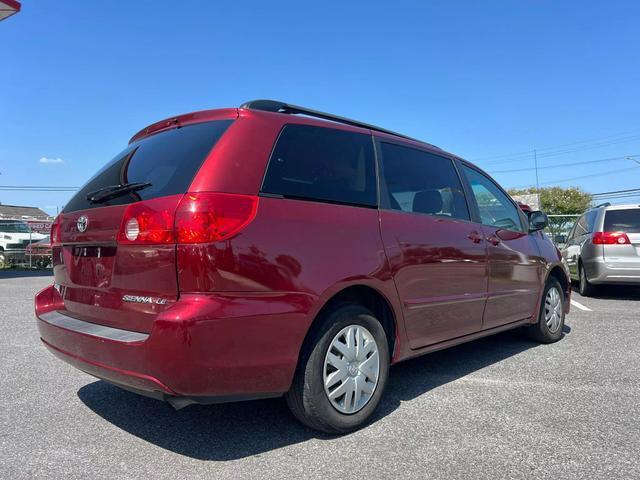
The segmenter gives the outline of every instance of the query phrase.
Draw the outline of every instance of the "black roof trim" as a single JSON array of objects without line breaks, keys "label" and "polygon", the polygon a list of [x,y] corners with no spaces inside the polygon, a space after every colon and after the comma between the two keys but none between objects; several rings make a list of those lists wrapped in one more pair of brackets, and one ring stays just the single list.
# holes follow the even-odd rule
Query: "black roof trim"
[{"label": "black roof trim", "polygon": [[277,113],[294,114],[301,114],[353,126],[359,127],[376,131],[418,142],[426,143],[408,136],[373,125],[347,118],[295,105],[285,103],[280,101],[264,99],[259,99],[246,102],[241,105],[240,108],[265,111]]}]

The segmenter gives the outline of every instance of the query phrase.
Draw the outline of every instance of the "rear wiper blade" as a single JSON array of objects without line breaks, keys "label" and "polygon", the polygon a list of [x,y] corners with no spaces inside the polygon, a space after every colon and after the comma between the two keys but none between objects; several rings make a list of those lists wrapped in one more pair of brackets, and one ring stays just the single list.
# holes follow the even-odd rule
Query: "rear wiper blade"
[{"label": "rear wiper blade", "polygon": [[139,191],[152,185],[150,182],[134,182],[136,183],[131,183],[107,186],[88,193],[86,195],[87,200],[92,204],[105,202],[106,201],[128,193]]}]

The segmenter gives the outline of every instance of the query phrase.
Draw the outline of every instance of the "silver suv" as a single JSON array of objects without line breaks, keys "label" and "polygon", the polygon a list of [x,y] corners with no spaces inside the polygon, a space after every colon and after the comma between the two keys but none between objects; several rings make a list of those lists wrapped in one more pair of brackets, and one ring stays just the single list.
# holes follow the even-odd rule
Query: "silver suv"
[{"label": "silver suv", "polygon": [[640,205],[611,205],[607,203],[593,208],[584,213],[575,223],[567,238],[558,238],[559,243],[565,243],[559,248],[570,272],[571,278],[579,281],[579,293],[584,296],[594,295],[598,284],[633,284],[640,285]]}]

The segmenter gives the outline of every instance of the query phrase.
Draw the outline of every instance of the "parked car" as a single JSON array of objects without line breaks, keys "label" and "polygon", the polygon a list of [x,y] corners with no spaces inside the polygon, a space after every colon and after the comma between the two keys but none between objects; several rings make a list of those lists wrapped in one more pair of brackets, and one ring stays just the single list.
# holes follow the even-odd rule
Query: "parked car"
[{"label": "parked car", "polygon": [[58,357],[84,371],[126,389],[168,401],[177,409],[192,403],[212,403],[283,395],[296,417],[309,426],[327,432],[346,432],[359,427],[371,416],[384,392],[390,364],[519,326],[540,342],[555,342],[562,337],[565,314],[569,311],[570,283],[557,249],[541,232],[548,222],[542,211],[526,215],[494,180],[470,163],[429,144],[361,122],[274,101],[252,101],[237,109],[210,110],[178,116],[146,127],[69,201],[52,226],[55,283],[36,295],[38,326],[43,343]]},{"label": "parked car", "polygon": [[52,265],[52,251],[51,247],[50,236],[48,235],[39,241],[28,244],[25,249],[25,256],[30,259],[32,265],[38,268],[50,268]]},{"label": "parked car", "polygon": [[562,236],[556,237],[556,243],[561,244],[561,252],[570,272],[571,278],[579,281],[579,291],[582,296],[590,296],[596,294],[599,285],[612,284],[640,285],[640,205],[612,205],[605,203],[587,211],[577,220],[567,237]]},{"label": "parked car", "polygon": [[23,261],[25,256],[25,248],[31,243],[42,239],[46,236],[32,231],[26,222],[14,219],[0,219],[0,268],[9,265]]}]

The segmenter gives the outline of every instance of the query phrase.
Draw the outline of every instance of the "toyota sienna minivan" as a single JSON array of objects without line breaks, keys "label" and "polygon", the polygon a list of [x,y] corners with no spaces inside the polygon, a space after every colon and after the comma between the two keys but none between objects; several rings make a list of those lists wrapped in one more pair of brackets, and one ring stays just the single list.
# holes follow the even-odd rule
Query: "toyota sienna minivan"
[{"label": "toyota sienna minivan", "polygon": [[548,220],[543,212],[524,213],[496,182],[474,165],[437,147],[368,124],[280,102],[259,99],[235,108],[203,111],[170,118],[144,128],[69,201],[52,226],[54,284],[38,293],[34,303],[43,345],[68,364],[127,390],[170,402],[176,409],[189,405],[283,396],[296,417],[311,428],[334,433],[348,432],[364,424],[380,402],[392,363],[521,326],[537,341],[548,343],[561,339],[565,315],[569,310],[570,282],[558,251],[542,232]]}]

